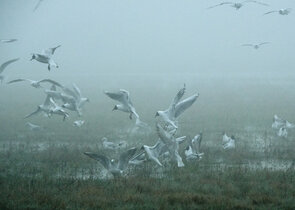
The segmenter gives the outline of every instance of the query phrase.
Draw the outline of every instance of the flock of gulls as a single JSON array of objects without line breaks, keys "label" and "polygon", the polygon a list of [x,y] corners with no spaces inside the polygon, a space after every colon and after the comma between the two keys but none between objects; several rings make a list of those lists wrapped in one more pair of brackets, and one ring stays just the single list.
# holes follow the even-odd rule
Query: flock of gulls
[{"label": "flock of gulls", "polygon": [[[149,161],[163,168],[163,158],[168,158],[171,164],[180,167],[184,167],[183,157],[180,154],[184,154],[186,161],[195,161],[201,160],[204,154],[201,150],[201,145],[203,133],[201,132],[191,139],[184,136],[178,136],[177,132],[179,127],[178,123],[178,119],[182,113],[193,105],[199,97],[197,93],[182,100],[186,90],[186,85],[178,91],[167,109],[156,112],[155,117],[157,117],[156,128],[158,139],[154,145],[142,145],[140,148],[132,147],[128,149],[128,145],[126,141],[121,141],[118,143],[111,142],[105,137],[101,138],[102,146],[106,151],[112,151],[118,154],[118,158],[114,159],[103,154],[99,154],[91,152],[85,152],[84,154],[91,158],[96,160],[115,177],[123,175],[129,165],[141,165]],[[37,81],[25,78],[19,78],[7,82],[8,85],[21,82],[27,82],[33,87],[39,89],[44,89],[45,99],[42,104],[36,105],[36,109],[24,117],[26,119],[41,113],[46,117],[61,116],[64,121],[69,117],[70,111],[75,113],[81,118],[83,108],[89,99],[83,96],[80,89],[76,84],[72,84],[71,88],[65,86],[58,82],[51,79],[44,79]],[[117,110],[128,113],[130,119],[135,119],[135,129],[142,129],[150,132],[150,126],[142,121],[133,104],[128,90],[121,89],[116,92],[104,91],[105,95],[118,103],[114,106],[113,111]],[[33,53],[31,59],[47,65],[48,71],[59,66],[53,59],[55,52],[61,45],[47,49],[39,53]],[[288,130],[295,128],[295,124],[274,115],[272,127],[276,132],[279,137],[287,138]],[[238,10],[245,5],[250,3],[264,6],[270,6],[259,1],[248,0],[240,2],[222,2],[207,8],[212,9],[221,6],[230,6]],[[236,140],[233,135],[229,136],[224,132],[221,138],[221,145],[226,150],[234,149]],[[4,71],[8,66],[18,61],[21,58],[16,58],[4,62],[0,67],[0,79],[2,84],[5,80]],[[291,12],[291,8],[268,11],[264,15],[275,13],[282,15],[287,15]],[[38,131],[43,130],[42,126],[27,122],[26,125],[31,131]],[[242,46],[258,49],[270,42],[263,42],[256,44],[243,44]],[[85,124],[85,120],[75,120],[72,125],[76,127],[81,127]],[[17,39],[1,39],[0,43],[12,43],[18,41]],[[35,12],[44,0],[39,0],[34,9]],[[184,152],[180,151],[179,144],[186,144]],[[49,84],[50,88],[47,90],[45,84]]]}]

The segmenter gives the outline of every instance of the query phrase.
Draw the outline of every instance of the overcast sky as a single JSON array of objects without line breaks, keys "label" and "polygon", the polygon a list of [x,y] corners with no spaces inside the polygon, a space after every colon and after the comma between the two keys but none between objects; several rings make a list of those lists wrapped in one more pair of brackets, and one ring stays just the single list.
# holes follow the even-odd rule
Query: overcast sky
[{"label": "overcast sky", "polygon": [[[263,74],[279,73],[292,75],[294,71],[295,38],[295,12],[287,16],[281,16],[276,14],[262,15],[269,10],[291,7],[295,8],[295,0],[264,0],[271,6],[267,7],[251,3],[247,4],[238,11],[226,5],[209,10],[205,8],[221,2],[217,0],[146,0],[44,0],[37,11],[32,12],[38,0],[0,0],[0,39],[11,38],[16,38],[20,41],[9,44],[0,44],[0,63],[15,57],[23,58],[6,74],[32,75],[60,77],[70,74],[124,74],[193,73],[217,75],[240,73],[245,74],[257,72]],[[54,59],[60,66],[59,70],[54,69],[49,73],[46,66],[35,61],[29,61],[31,52],[39,52],[49,47],[53,47],[60,44],[63,46],[55,52]],[[243,43],[272,42],[258,50],[239,46]]]}]

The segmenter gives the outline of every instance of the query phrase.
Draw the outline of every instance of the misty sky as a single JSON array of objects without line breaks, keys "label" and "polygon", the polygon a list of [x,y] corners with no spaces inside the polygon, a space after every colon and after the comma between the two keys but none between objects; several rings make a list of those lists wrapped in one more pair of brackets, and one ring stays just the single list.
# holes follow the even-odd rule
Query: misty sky
[{"label": "misty sky", "polygon": [[[5,74],[12,75],[44,77],[50,76],[57,78],[71,74],[158,74],[177,73],[175,74],[192,73],[218,75],[224,75],[236,73],[248,74],[257,72],[262,74],[279,73],[292,76],[294,71],[295,33],[294,25],[295,21],[295,14],[291,12],[287,17],[274,14],[263,16],[264,13],[270,10],[290,7],[295,9],[295,0],[264,0],[272,6],[268,7],[249,3],[238,11],[228,6],[224,6],[209,10],[205,8],[221,2],[217,0],[188,0],[184,1],[168,0],[151,0],[147,1],[131,0],[112,0],[108,1],[94,0],[44,0],[37,12],[32,12],[38,0],[0,0],[0,18],[1,28],[0,39],[11,38],[16,38],[20,41],[9,44],[0,44],[1,63],[12,58],[19,57],[23,59],[11,67]],[[60,44],[63,46],[56,52],[54,59],[60,65],[60,69],[48,72],[46,66],[35,61],[29,61],[31,52],[39,52],[49,47],[53,47]],[[246,43],[258,43],[263,41],[272,42],[258,50],[239,46]]]}]

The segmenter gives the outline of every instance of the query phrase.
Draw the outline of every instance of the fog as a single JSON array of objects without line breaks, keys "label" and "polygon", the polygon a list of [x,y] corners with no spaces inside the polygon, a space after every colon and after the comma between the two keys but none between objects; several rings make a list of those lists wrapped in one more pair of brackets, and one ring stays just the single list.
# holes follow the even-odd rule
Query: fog
[{"label": "fog", "polygon": [[[51,209],[108,209],[113,208],[156,209],[160,207],[164,209],[181,208],[201,209],[238,208],[249,209],[274,207],[294,209],[293,199],[295,174],[294,149],[295,108],[294,79],[295,15],[293,10],[289,15],[263,14],[269,11],[295,7],[295,0],[262,0],[267,6],[252,2],[247,2],[238,10],[229,5],[223,5],[210,9],[206,8],[223,2],[218,0],[151,0],[147,1],[133,0],[43,0],[34,12],[38,0],[0,0],[0,65],[10,59],[21,58],[17,62],[10,64],[1,74],[6,77],[0,86],[0,192],[0,209],[46,208]],[[71,111],[63,107],[69,115],[63,118],[52,111],[56,108],[68,104],[60,97],[52,97],[50,107],[43,113],[23,119],[45,101],[46,96],[44,92],[50,88],[51,84],[42,83],[43,88],[34,88],[26,81],[9,84],[7,82],[20,78],[36,80],[50,79],[59,83],[57,90],[70,95],[66,87],[75,92],[74,83],[81,89],[82,96],[88,98],[81,110]],[[128,160],[119,175],[126,178],[104,183],[96,180],[114,178],[114,173],[97,158],[98,162],[90,159],[90,152],[108,156],[110,165],[115,163],[110,158],[115,158],[125,150],[135,147],[138,155],[146,149],[142,145],[154,146],[158,140],[167,147],[168,155],[157,157],[163,165],[153,162],[147,153],[142,153],[144,158],[143,165],[134,165]],[[177,128],[164,119],[156,115],[157,111],[167,109],[177,93],[185,84],[184,98],[199,94],[195,102],[177,118]],[[133,104],[142,122],[141,127],[136,123],[138,118],[129,119],[129,114],[136,116],[134,112],[125,113],[113,108],[118,103],[107,96],[104,91],[116,92],[120,89],[128,90]],[[47,65],[31,59],[33,54],[59,45],[53,57],[59,68],[52,67],[48,72]],[[189,160],[186,151],[199,133],[197,159]],[[127,146],[114,151],[104,147],[103,136],[118,145],[124,140]],[[234,142],[229,150],[223,143],[225,136]],[[273,128],[274,115],[278,115],[281,127]],[[74,97],[69,105],[80,106],[81,98]],[[267,42],[258,49],[241,45],[262,43]],[[41,130],[35,131],[28,126],[28,122],[39,125]],[[82,127],[72,126],[76,120],[86,120]],[[290,132],[284,136],[279,133],[283,127]],[[17,42],[3,43],[3,39],[17,39]],[[171,113],[177,109],[178,103],[171,106]],[[182,142],[177,142],[176,137],[186,136]],[[161,124],[167,141],[161,135]],[[174,152],[169,149],[172,143]]]},{"label": "fog", "polygon": [[[218,1],[118,1],[105,1],[51,0],[43,1],[38,9],[33,13],[37,1],[20,1],[0,0],[1,38],[18,38],[17,42],[0,45],[1,62],[20,56],[20,61],[12,65],[4,72],[8,80],[19,78],[41,79],[50,78],[70,86],[74,81],[91,100],[89,108],[84,111],[99,113],[100,109],[106,112],[113,103],[102,94],[104,90],[128,89],[138,109],[151,111],[144,114],[151,122],[156,110],[168,106],[175,93],[185,82],[188,88],[187,94],[200,93],[199,107],[194,107],[192,112],[197,116],[203,114],[204,120],[213,110],[220,109],[221,118],[234,116],[229,107],[241,108],[241,112],[236,113],[237,117],[252,115],[251,121],[256,122],[255,117],[258,112],[269,110],[265,115],[270,119],[274,113],[282,113],[287,116],[292,112],[289,108],[294,99],[293,91],[294,67],[294,40],[295,34],[294,25],[294,15],[282,16],[275,14],[263,16],[265,12],[283,7],[295,7],[294,1],[265,1],[270,7],[249,3],[238,11],[226,5],[209,10],[205,9],[220,2]],[[24,84],[1,85],[1,106],[16,111],[18,115],[24,116],[23,110],[18,110],[19,103],[28,105],[27,112],[44,99],[43,93]],[[29,60],[32,54],[60,44],[63,46],[56,51],[53,59],[60,65],[58,69],[54,68],[49,72],[44,64]],[[240,46],[246,43],[259,43],[261,42],[271,42],[257,50]],[[150,109],[145,107],[147,100],[149,103]],[[161,102],[155,98],[166,99]]]}]

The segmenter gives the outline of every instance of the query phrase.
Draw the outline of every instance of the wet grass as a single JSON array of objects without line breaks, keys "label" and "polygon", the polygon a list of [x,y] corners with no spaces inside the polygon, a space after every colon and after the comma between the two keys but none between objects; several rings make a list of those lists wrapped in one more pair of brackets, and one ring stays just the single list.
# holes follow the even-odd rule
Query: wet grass
[{"label": "wet grass", "polygon": [[[83,117],[86,121],[85,126],[80,129],[73,128],[72,123],[77,117],[73,113],[65,123],[58,117],[49,119],[38,116],[29,120],[34,123],[41,125],[46,129],[40,132],[29,132],[24,125],[26,121],[21,117],[31,111],[41,99],[37,98],[20,108],[15,97],[10,102],[4,101],[0,103],[0,119],[7,119],[0,127],[0,209],[267,209],[295,209],[295,171],[294,167],[295,153],[294,131],[290,131],[288,139],[279,139],[270,127],[272,116],[279,110],[283,110],[283,116],[294,116],[293,102],[281,108],[283,98],[278,98],[280,94],[273,94],[274,89],[252,87],[241,95],[238,89],[225,91],[224,89],[212,88],[202,85],[200,100],[180,119],[178,135],[195,136],[201,129],[203,133],[202,152],[206,153],[201,161],[189,163],[185,161],[185,168],[177,168],[162,160],[165,166],[163,169],[150,162],[145,165],[128,169],[126,176],[118,179],[107,179],[101,165],[85,156],[83,152],[87,151],[107,153],[112,157],[117,156],[101,149],[100,139],[105,136],[114,141],[127,140],[130,146],[140,147],[142,144],[153,145],[158,139],[155,129],[149,134],[131,134],[127,131],[134,123],[123,113],[115,113],[110,111],[114,103],[102,97],[96,102],[96,97],[88,104]],[[161,93],[149,96],[154,103],[147,107],[145,98],[138,98],[141,92],[148,89],[139,88],[137,93],[133,88],[132,96],[142,119],[154,128],[155,120],[151,114],[157,110],[168,105],[175,91],[169,90],[171,94]],[[233,134],[237,137],[236,150],[224,151],[221,146],[221,131],[227,131],[229,135]],[[183,150],[186,145],[181,145],[181,156],[183,156]],[[234,103],[228,103],[229,99],[234,99]],[[252,98],[255,98],[255,103],[250,103]],[[24,95],[21,101],[30,96]],[[102,109],[97,112],[97,105]],[[28,93],[33,97],[35,93]],[[295,119],[288,119],[293,123]]]}]

